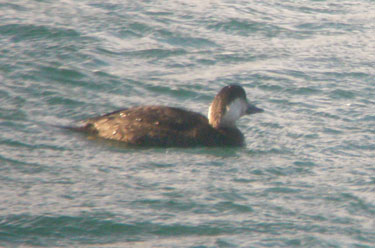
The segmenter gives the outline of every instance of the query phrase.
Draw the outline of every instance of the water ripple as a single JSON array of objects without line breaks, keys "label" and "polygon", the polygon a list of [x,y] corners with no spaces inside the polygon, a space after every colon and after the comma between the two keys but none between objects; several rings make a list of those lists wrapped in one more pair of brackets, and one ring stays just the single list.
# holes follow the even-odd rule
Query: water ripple
[{"label": "water ripple", "polygon": [[[288,247],[292,246],[371,247],[374,243],[374,133],[374,39],[373,4],[369,1],[311,1],[307,2],[225,1],[170,1],[160,4],[150,1],[15,1],[1,3],[0,48],[0,246],[66,246],[171,247],[178,246],[201,247]],[[135,149],[113,142],[93,140],[57,127],[63,125],[72,125],[85,118],[140,104],[160,104],[181,107],[205,114],[213,97],[222,86],[233,83],[243,85],[250,100],[266,110],[260,115],[242,117],[238,124],[248,144],[243,148]]]}]

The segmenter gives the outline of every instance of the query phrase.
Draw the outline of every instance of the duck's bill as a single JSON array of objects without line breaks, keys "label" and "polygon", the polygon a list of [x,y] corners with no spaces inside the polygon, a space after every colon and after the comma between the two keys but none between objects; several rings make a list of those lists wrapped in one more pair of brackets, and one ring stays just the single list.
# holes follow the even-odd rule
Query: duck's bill
[{"label": "duck's bill", "polygon": [[248,104],[248,108],[247,109],[246,114],[254,114],[264,112],[264,110],[255,106],[256,105]]}]

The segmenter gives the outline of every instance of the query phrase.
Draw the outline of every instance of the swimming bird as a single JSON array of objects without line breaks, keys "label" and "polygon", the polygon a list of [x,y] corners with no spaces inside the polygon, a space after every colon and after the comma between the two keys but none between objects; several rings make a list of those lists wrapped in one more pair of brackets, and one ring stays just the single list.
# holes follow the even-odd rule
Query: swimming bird
[{"label": "swimming bird", "polygon": [[96,117],[83,121],[81,126],[73,128],[76,130],[86,132],[91,136],[123,142],[130,145],[141,146],[180,147],[207,146],[241,146],[245,145],[244,136],[236,126],[236,122],[241,116],[263,112],[263,110],[248,102],[245,91],[240,85],[229,85],[222,88],[214,98],[209,108],[208,114],[208,118],[199,113],[190,111],[180,108],[164,106],[140,106],[120,110]]}]

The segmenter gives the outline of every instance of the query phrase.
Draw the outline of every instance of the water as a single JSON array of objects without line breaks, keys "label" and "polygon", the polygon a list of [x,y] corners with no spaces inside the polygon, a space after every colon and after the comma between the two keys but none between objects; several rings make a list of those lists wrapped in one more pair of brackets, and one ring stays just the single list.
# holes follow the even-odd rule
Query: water
[{"label": "water", "polygon": [[[120,1],[40,1],[1,1],[0,9],[0,246],[9,247],[27,246],[106,247],[375,247],[375,93],[375,5],[374,1]],[[241,119],[238,124],[246,137],[247,144],[245,148],[131,149],[110,142],[87,140],[84,136],[59,129],[53,125],[70,125],[82,119],[138,104],[162,104],[181,107],[204,113],[213,97],[221,87],[233,83],[243,85],[252,102],[265,109],[264,113]]]}]

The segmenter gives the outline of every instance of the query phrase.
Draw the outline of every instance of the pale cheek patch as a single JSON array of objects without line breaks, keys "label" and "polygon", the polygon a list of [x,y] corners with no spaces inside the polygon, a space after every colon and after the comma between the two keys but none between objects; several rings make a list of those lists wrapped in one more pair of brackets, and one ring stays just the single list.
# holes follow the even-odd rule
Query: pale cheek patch
[{"label": "pale cheek patch", "polygon": [[227,107],[226,112],[221,121],[221,124],[224,126],[234,126],[236,121],[243,115],[243,111],[244,107],[243,106],[244,104],[242,100],[238,99],[239,100],[235,100],[228,106]]}]

